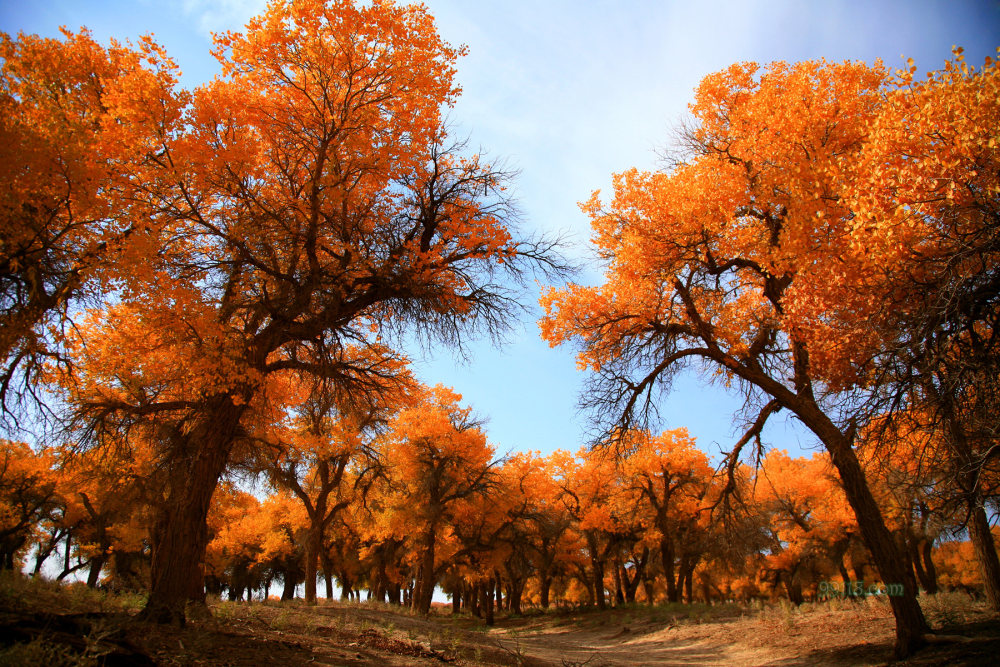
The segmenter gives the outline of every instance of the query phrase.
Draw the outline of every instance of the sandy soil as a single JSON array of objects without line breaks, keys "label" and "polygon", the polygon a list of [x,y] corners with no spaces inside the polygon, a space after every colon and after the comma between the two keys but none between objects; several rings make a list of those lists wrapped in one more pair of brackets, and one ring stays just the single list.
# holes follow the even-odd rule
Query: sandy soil
[{"label": "sandy soil", "polygon": [[[138,623],[125,611],[71,614],[21,609],[0,609],[0,646],[18,645],[0,653],[0,664],[215,665],[523,665],[527,666],[754,665],[881,665],[890,663],[894,625],[886,601],[870,600],[860,603],[823,603],[794,608],[787,605],[626,607],[599,612],[583,610],[530,613],[522,617],[498,616],[496,625],[488,629],[481,620],[465,615],[453,616],[440,609],[428,618],[385,605],[331,604],[309,607],[296,603],[216,603],[211,615],[192,619],[184,629]],[[924,610],[937,633],[946,635],[903,664],[910,665],[991,665],[1000,663],[1000,621],[983,606],[964,596],[925,601]]]}]

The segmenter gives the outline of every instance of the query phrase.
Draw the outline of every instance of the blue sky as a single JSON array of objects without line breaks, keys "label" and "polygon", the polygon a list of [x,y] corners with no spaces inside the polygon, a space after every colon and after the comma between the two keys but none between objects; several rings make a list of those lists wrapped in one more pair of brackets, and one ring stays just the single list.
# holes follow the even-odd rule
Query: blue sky
[{"label": "blue sky", "polygon": [[[806,0],[726,2],[608,2],[428,0],[427,4],[446,40],[470,48],[458,67],[463,96],[450,114],[456,133],[521,171],[515,187],[527,228],[569,233],[576,242],[571,255],[587,259],[588,222],[576,205],[595,189],[609,190],[611,174],[631,167],[656,168],[656,150],[668,146],[672,131],[684,117],[694,88],[702,77],[738,61],[881,59],[890,66],[900,66],[911,56],[921,71],[940,68],[955,44],[965,48],[968,61],[977,65],[1000,45],[1000,1],[811,2]],[[571,348],[551,349],[538,338],[536,293],[529,293],[534,315],[526,315],[508,344],[498,351],[485,341],[470,345],[468,362],[462,363],[446,349],[414,360],[421,380],[452,385],[489,423],[488,432],[499,451],[577,449],[584,441],[584,420],[574,409],[583,379],[576,370]],[[90,28],[98,40],[134,38],[150,31],[180,65],[187,87],[212,78],[218,67],[209,54],[211,31],[237,30],[265,5],[261,0],[135,0],[128,2],[73,0],[0,0],[0,31],[56,35],[59,26]],[[682,378],[662,406],[665,427],[686,426],[708,453],[734,442],[732,415],[739,407],[738,399],[693,377]],[[796,452],[813,441],[800,427],[780,420],[765,433],[771,445]],[[594,283],[600,274],[591,267],[579,279]]]}]

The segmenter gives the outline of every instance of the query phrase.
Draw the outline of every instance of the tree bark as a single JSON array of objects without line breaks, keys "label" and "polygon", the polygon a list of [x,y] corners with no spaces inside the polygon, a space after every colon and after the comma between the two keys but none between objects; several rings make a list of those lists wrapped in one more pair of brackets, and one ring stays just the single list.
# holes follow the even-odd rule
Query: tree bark
[{"label": "tree bark", "polygon": [[884,585],[903,585],[902,595],[890,595],[889,600],[896,622],[896,639],[894,653],[898,660],[910,655],[924,643],[924,635],[930,631],[917,600],[915,581],[912,574],[912,568],[904,567],[905,561],[886,526],[882,513],[871,492],[860,464],[848,438],[823,415],[822,420],[815,417],[803,421],[818,435],[828,451],[840,477],[847,499],[854,512],[865,543],[869,549]]},{"label": "tree bark", "polygon": [[316,521],[312,521],[306,538],[305,561],[305,580],[304,597],[307,605],[317,605],[317,588],[319,557],[322,546],[323,529],[321,524],[317,525]]},{"label": "tree bark", "polygon": [[495,621],[494,614],[494,598],[493,594],[495,589],[494,581],[491,577],[482,587],[483,601],[482,605],[484,609],[485,621],[487,626],[493,626]]},{"label": "tree bark", "polygon": [[235,405],[231,396],[225,395],[215,398],[190,431],[184,433],[178,428],[163,429],[161,435],[166,445],[172,448],[167,474],[165,499],[157,509],[157,516],[151,531],[152,553],[150,595],[141,616],[146,620],[161,623],[171,623],[183,626],[185,622],[185,605],[195,587],[203,586],[203,559],[208,540],[206,520],[213,494],[226,467],[245,407]]},{"label": "tree bark", "polygon": [[[606,609],[606,604],[604,583],[605,565],[605,561],[598,547],[597,539],[591,530],[587,530],[585,533],[590,560],[591,568],[589,580],[585,575],[582,581],[587,582],[587,586],[594,595],[594,601],[597,607],[602,610]],[[582,574],[586,575],[586,571]]]},{"label": "tree bark", "polygon": [[415,601],[414,608],[420,613],[425,615],[429,613],[436,580],[434,573],[436,538],[436,528],[432,524],[423,537],[424,549],[418,582],[418,587],[415,593]]},{"label": "tree bark", "polygon": [[90,588],[96,588],[99,582],[101,572],[108,558],[107,552],[102,549],[102,552],[92,559],[87,581],[87,586]]},{"label": "tree bark", "polygon": [[665,580],[667,597],[668,602],[675,603],[679,601],[679,593],[675,577],[674,550],[673,541],[665,536],[660,543],[661,562]]},{"label": "tree bark", "polygon": [[154,525],[152,532],[151,589],[143,615],[146,619],[160,623],[185,624],[184,607],[191,591],[192,582],[202,577],[201,564],[207,542],[206,519],[211,499],[229,456],[229,447],[209,447],[198,454],[183,481],[175,481]]},{"label": "tree bark", "polygon": [[467,600],[467,604],[472,615],[478,618],[482,618],[481,607],[481,601],[482,597],[481,592],[481,588],[482,584],[478,582],[471,587],[469,598]]},{"label": "tree bark", "polygon": [[934,594],[938,592],[937,575],[935,566],[932,557],[932,540],[925,538],[921,546],[920,557],[922,561],[927,581],[925,588],[928,594]]},{"label": "tree bark", "polygon": [[969,521],[969,534],[983,578],[986,597],[991,608],[996,611],[1000,611],[1000,562],[990,528],[988,518],[982,504],[976,502],[972,508]]},{"label": "tree bark", "polygon": [[550,591],[552,579],[547,568],[539,572],[540,600],[540,604],[543,609],[548,609],[550,604]]}]

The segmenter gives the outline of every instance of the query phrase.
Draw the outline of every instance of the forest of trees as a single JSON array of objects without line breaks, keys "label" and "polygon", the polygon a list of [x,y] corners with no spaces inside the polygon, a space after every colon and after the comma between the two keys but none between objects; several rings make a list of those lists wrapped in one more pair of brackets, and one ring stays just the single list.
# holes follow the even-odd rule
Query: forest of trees
[{"label": "forest of trees", "polygon": [[[855,519],[827,454],[792,459],[784,450],[771,450],[758,467],[738,466],[732,491],[685,430],[629,433],[630,455],[619,461],[600,449],[558,450],[546,457],[532,451],[499,458],[458,394],[441,386],[420,389],[408,406],[392,412],[380,433],[330,419],[294,420],[261,463],[268,493],[254,495],[225,480],[215,492],[207,521],[209,538],[203,567],[206,591],[240,601],[270,591],[288,600],[304,582],[306,601],[317,601],[317,573],[326,581],[326,598],[373,599],[428,610],[435,585],[451,595],[455,608],[488,615],[494,603],[517,613],[525,606],[711,601],[787,598],[791,603],[855,592],[843,582],[867,582],[863,595],[893,593],[879,582]],[[22,444],[5,442],[3,447],[4,561],[37,573],[58,548],[60,561],[48,566],[61,580],[79,570],[89,584],[120,590],[145,590],[149,574],[149,520],[153,506],[142,492],[154,452],[147,446],[116,462],[99,450],[82,455],[48,450],[37,455]],[[866,472],[894,539],[906,558],[908,573],[927,592],[943,589],[979,590],[984,582],[966,543],[949,539],[964,519],[936,496],[934,485],[915,465],[914,441],[900,442],[890,460],[866,463]],[[720,509],[727,490],[740,502],[739,511]]]},{"label": "forest of trees", "polygon": [[[183,624],[187,605],[215,592],[237,600],[281,582],[286,599],[304,582],[306,599],[315,603],[319,575],[347,596],[367,595],[427,612],[437,586],[451,595],[455,606],[491,620],[496,604],[517,613],[525,606],[787,597],[793,604],[859,580],[887,594],[896,619],[897,656],[916,649],[927,631],[917,593],[947,587],[980,591],[1000,611],[1000,565],[990,524],[1000,497],[998,298],[1000,291],[1000,80],[996,60],[971,68],[961,54],[925,78],[864,63],[739,63],[702,80],[669,164],[659,171],[618,173],[608,202],[597,193],[585,204],[603,282],[577,286],[559,240],[523,233],[508,189],[513,177],[449,138],[443,117],[458,95],[455,64],[464,51],[442,41],[426,8],[344,0],[276,0],[242,32],[215,36],[220,76],[190,91],[180,86],[174,61],[152,39],[101,46],[85,30],[55,38],[0,36],[0,300],[0,406],[9,439],[0,441],[0,554],[3,568],[34,571],[58,554],[60,579],[80,571],[89,584],[148,591],[144,619]],[[544,281],[542,335],[550,344],[576,345],[595,437],[578,452],[498,454],[479,419],[452,388],[421,384],[401,350],[406,340],[460,348],[470,335],[498,335],[514,323],[535,280]],[[745,432],[716,466],[678,423],[660,434],[657,408],[679,372],[697,372],[743,395]],[[797,418],[823,448],[810,458],[792,458],[761,440],[766,421],[783,410]]]}]

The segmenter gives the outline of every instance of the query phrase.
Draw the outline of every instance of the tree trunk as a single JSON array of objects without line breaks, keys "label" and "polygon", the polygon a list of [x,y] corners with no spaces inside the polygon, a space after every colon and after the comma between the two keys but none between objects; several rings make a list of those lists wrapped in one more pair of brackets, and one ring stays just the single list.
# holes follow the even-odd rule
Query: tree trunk
[{"label": "tree trunk", "polygon": [[788,572],[782,579],[786,589],[787,596],[790,602],[797,606],[801,605],[804,601],[802,590],[801,582],[796,572]]},{"label": "tree trunk", "polygon": [[[823,414],[823,419],[802,419],[825,445],[839,474],[847,499],[854,512],[865,543],[869,550],[884,584],[902,586],[902,595],[890,595],[889,600],[895,619],[896,630],[895,657],[900,660],[911,654],[924,643],[923,636],[929,629],[916,598],[916,589],[911,568],[904,566],[904,559],[887,528],[880,509],[871,492],[860,464],[849,440]],[[802,418],[802,412],[796,412]]]},{"label": "tree trunk", "polygon": [[96,588],[99,582],[101,571],[108,558],[107,553],[103,548],[102,552],[93,558],[92,559],[87,581],[87,586],[90,588]]},{"label": "tree trunk", "polygon": [[203,579],[202,564],[208,539],[206,519],[214,492],[227,464],[245,406],[234,406],[231,396],[215,398],[214,404],[189,433],[182,433],[177,429],[164,430],[160,435],[165,445],[171,448],[164,502],[157,509],[157,516],[151,531],[152,553],[150,594],[142,615],[145,620],[183,625],[185,621],[185,605],[195,587],[200,586]]},{"label": "tree trunk", "polygon": [[647,604],[651,606],[655,605],[655,584],[653,578],[649,577],[643,577],[642,583],[646,598]]},{"label": "tree trunk", "polygon": [[620,563],[620,559],[616,556],[612,562],[613,573],[615,586],[615,606],[619,606],[625,603],[625,598],[622,581],[621,572],[622,567]]},{"label": "tree trunk", "polygon": [[589,586],[594,595],[594,600],[599,610],[606,609],[604,581],[605,567],[605,562],[600,556],[596,538],[591,531],[585,531],[591,564],[591,578]]},{"label": "tree trunk", "polygon": [[473,585],[470,592],[470,596],[467,601],[470,613],[477,618],[482,618],[481,607],[481,602],[482,598],[481,589],[482,584],[478,582]]},{"label": "tree trunk", "polygon": [[693,604],[693,572],[698,561],[698,557],[693,557],[685,556],[682,560],[681,576],[683,580],[686,603]]},{"label": "tree trunk", "polygon": [[621,566],[621,577],[624,583],[625,589],[625,596],[626,602],[631,604],[635,603],[637,590],[643,576],[649,554],[649,547],[643,549],[643,553],[638,561],[632,560],[635,566],[635,570],[633,576],[629,577],[628,572],[624,565]]},{"label": "tree trunk", "polygon": [[928,594],[934,594],[938,592],[938,588],[936,570],[932,557],[932,548],[933,544],[932,540],[925,538],[921,546],[919,558],[922,560],[927,581],[925,588]]},{"label": "tree trunk", "polygon": [[494,570],[494,580],[495,601],[496,609],[499,611],[504,609],[504,598],[502,592],[502,580],[498,572]]},{"label": "tree trunk", "polygon": [[489,579],[482,587],[482,606],[484,611],[485,621],[487,626],[493,626],[495,621],[494,616],[494,599],[493,594],[495,587],[493,579]]},{"label": "tree trunk", "polygon": [[936,592],[936,583],[926,568],[922,550],[923,546],[928,542],[925,537],[918,540],[914,539],[910,541],[910,558],[918,581],[921,587],[929,594]]},{"label": "tree trunk", "polygon": [[436,581],[434,574],[436,535],[436,527],[432,526],[424,535],[424,551],[420,569],[419,588],[415,591],[416,601],[414,608],[420,613],[425,615],[429,613]]},{"label": "tree trunk", "polygon": [[982,504],[976,501],[972,508],[968,526],[971,541],[982,575],[986,597],[991,608],[996,611],[1000,611],[1000,563],[987,516]]},{"label": "tree trunk", "polygon": [[540,604],[543,609],[548,609],[550,602],[550,590],[552,581],[552,577],[549,575],[549,571],[547,568],[539,572],[540,600]]},{"label": "tree trunk", "polygon": [[660,543],[661,562],[666,585],[667,598],[668,602],[675,603],[679,601],[679,592],[676,584],[674,562],[674,554],[673,541],[665,536]]},{"label": "tree trunk", "polygon": [[282,601],[289,601],[295,598],[296,579],[291,571],[285,570],[283,578],[283,588],[281,598]]},{"label": "tree trunk", "polygon": [[838,564],[838,569],[843,581],[843,589],[844,597],[853,597],[853,587],[849,585],[851,580],[847,569],[842,560]]},{"label": "tree trunk", "polygon": [[323,528],[314,520],[310,526],[306,539],[305,558],[305,583],[304,597],[307,605],[317,605],[317,587],[319,558],[322,547]]},{"label": "tree trunk", "polygon": [[192,587],[192,581],[199,580],[202,574],[200,566],[207,543],[206,519],[211,498],[228,457],[228,449],[224,452],[206,453],[194,464],[189,484],[178,484],[171,490],[152,529],[151,591],[142,617],[157,623],[171,623],[183,626],[185,621],[184,608]]}]

